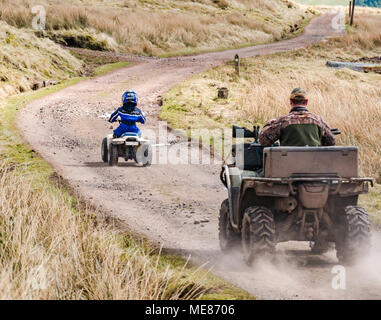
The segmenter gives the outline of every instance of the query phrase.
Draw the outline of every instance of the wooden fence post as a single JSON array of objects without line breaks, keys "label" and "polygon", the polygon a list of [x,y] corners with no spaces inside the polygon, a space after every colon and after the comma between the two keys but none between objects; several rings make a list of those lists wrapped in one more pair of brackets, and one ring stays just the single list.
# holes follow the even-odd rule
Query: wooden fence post
[{"label": "wooden fence post", "polygon": [[224,87],[220,87],[222,88],[218,88],[218,98],[223,99],[227,99],[228,97],[229,92],[228,88]]},{"label": "wooden fence post", "polygon": [[352,13],[350,23],[351,27],[353,25],[354,19],[355,10],[356,0],[352,0]]},{"label": "wooden fence post", "polygon": [[352,1],[349,1],[349,22],[350,22],[352,15]]},{"label": "wooden fence post", "polygon": [[236,54],[234,60],[235,64],[235,68],[237,75],[240,75],[240,59],[238,54]]}]

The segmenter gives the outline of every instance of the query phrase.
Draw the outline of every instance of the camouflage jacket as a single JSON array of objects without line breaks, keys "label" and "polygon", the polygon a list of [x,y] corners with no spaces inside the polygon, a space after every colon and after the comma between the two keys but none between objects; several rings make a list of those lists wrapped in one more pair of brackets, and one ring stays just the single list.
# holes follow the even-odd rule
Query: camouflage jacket
[{"label": "camouflage jacket", "polygon": [[[296,128],[295,124],[296,125],[300,125],[311,126],[319,129],[318,145],[329,146],[335,145],[335,137],[331,132],[329,127],[320,116],[316,115],[312,113],[307,110],[297,111],[292,111],[288,114],[277,119],[270,120],[263,128],[259,136],[259,141],[261,145],[266,147],[270,146],[278,140],[281,140],[282,145],[282,132],[288,127],[292,127]],[[298,133],[296,132],[296,138]],[[300,145],[299,143],[294,145]]]}]

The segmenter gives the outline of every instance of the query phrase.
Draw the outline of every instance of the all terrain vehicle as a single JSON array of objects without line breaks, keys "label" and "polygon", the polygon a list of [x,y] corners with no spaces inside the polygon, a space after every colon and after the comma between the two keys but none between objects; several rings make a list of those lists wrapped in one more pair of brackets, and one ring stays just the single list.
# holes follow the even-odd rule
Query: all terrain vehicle
[{"label": "all terrain vehicle", "polygon": [[125,158],[125,161],[132,160],[139,164],[143,166],[150,166],[152,162],[152,147],[150,141],[142,138],[138,135],[134,133],[125,133],[120,137],[116,138],[111,134],[104,138],[102,142],[101,153],[102,160],[109,163],[110,166],[116,166],[118,163],[119,157]]},{"label": "all terrain vehicle", "polygon": [[[223,252],[229,252],[241,243],[244,259],[250,265],[258,256],[274,254],[277,243],[288,241],[310,241],[312,253],[321,254],[328,250],[331,243],[334,243],[339,261],[343,263],[351,263],[370,249],[370,221],[366,210],[357,205],[359,195],[368,192],[369,184],[373,186],[373,179],[358,177],[358,149],[354,147],[285,147],[275,146],[263,149],[258,143],[259,127],[254,127],[254,131],[233,126],[233,138],[238,136],[246,138],[255,138],[254,142],[235,144],[232,149],[232,164],[223,166],[221,173],[221,180],[228,190],[228,198],[221,205],[219,221],[219,232],[220,246]],[[333,133],[340,134],[337,129],[333,129]]]}]

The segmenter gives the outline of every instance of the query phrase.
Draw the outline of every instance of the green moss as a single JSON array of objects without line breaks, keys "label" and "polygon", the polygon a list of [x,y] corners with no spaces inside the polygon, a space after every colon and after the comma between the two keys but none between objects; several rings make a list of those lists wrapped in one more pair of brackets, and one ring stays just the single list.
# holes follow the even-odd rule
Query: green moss
[{"label": "green moss", "polygon": [[102,75],[110,72],[116,69],[123,68],[129,66],[131,62],[125,61],[120,61],[120,57],[115,57],[112,55],[100,55],[97,51],[85,50],[81,51],[74,49],[70,49],[70,53],[75,57],[80,60],[85,64],[85,75],[94,77]]},{"label": "green moss", "polygon": [[93,71],[92,76],[98,76],[108,73],[117,69],[124,68],[130,65],[130,63],[128,62],[115,62],[117,63],[112,63],[101,66],[97,68]]}]

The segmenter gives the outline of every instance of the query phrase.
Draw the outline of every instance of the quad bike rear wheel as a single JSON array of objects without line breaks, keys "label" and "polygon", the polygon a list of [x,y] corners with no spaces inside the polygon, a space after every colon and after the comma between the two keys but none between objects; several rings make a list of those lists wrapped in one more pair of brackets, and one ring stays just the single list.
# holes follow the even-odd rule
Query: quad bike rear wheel
[{"label": "quad bike rear wheel", "polygon": [[227,199],[222,202],[220,210],[219,221],[219,240],[221,251],[225,253],[228,253],[235,249],[239,244],[240,239],[240,235],[235,232],[231,224],[229,217],[229,200]]},{"label": "quad bike rear wheel", "polygon": [[108,153],[107,138],[104,138],[102,141],[101,151],[101,155],[103,162],[107,163],[108,161]]},{"label": "quad bike rear wheel", "polygon": [[144,167],[150,166],[152,163],[152,146],[149,144],[142,144],[142,145],[138,147],[137,152],[136,150],[135,162],[142,165]]},{"label": "quad bike rear wheel", "polygon": [[110,144],[109,153],[109,157],[108,162],[110,166],[116,166],[118,163],[118,147],[116,145],[112,144]]},{"label": "quad bike rear wheel", "polygon": [[152,156],[153,158],[152,151],[152,147],[151,145],[147,145],[147,148],[144,154],[146,161],[146,162],[142,165],[146,167],[147,166],[151,166],[152,162]]},{"label": "quad bike rear wheel", "polygon": [[275,252],[276,240],[274,216],[270,210],[264,207],[257,207],[253,206],[246,209],[244,213],[242,229],[242,246],[245,262],[249,265],[251,265],[255,258],[263,256],[271,257]]},{"label": "quad bike rear wheel", "polygon": [[352,264],[367,254],[370,249],[371,230],[369,217],[367,212],[364,208],[356,206],[347,206],[344,210],[344,217],[345,217],[341,232],[340,232],[336,241],[336,245],[337,257],[341,263],[348,264]]}]

